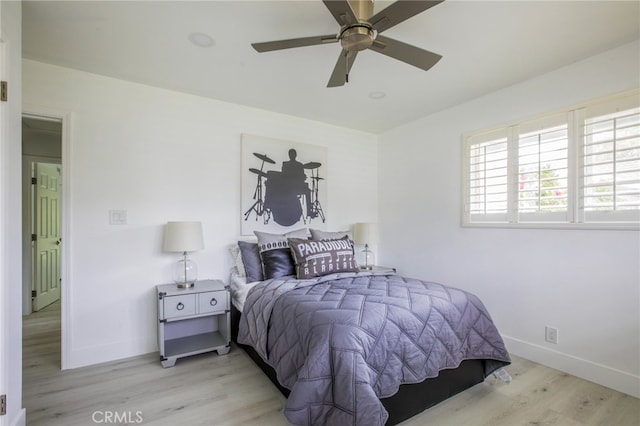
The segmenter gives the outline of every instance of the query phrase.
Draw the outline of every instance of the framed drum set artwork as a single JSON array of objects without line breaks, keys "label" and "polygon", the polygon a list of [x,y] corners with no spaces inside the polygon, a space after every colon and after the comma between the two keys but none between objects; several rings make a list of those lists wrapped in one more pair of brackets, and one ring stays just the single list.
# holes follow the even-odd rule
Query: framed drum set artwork
[{"label": "framed drum set artwork", "polygon": [[242,220],[241,231],[243,235],[253,235],[254,230],[269,232],[282,232],[312,225],[316,228],[323,229],[326,218],[326,193],[327,147],[292,142],[251,135],[242,134],[242,173],[241,180],[242,190],[241,194]]}]

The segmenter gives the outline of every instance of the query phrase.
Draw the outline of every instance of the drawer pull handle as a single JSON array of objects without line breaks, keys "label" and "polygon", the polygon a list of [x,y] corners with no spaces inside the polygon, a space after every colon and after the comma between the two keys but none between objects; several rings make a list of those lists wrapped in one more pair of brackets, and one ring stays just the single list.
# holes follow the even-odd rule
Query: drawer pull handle
[{"label": "drawer pull handle", "polygon": [[176,307],[177,310],[180,311],[184,309],[184,304],[181,302],[179,302]]},{"label": "drawer pull handle", "polygon": [[214,298],[213,297],[210,301],[210,305],[213,306],[217,305],[218,301]]}]

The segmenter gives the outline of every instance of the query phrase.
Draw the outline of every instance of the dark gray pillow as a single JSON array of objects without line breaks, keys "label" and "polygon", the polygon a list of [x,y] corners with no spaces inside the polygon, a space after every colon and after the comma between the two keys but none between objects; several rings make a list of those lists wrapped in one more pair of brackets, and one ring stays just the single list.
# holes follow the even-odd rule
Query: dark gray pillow
[{"label": "dark gray pillow", "polygon": [[270,279],[290,275],[295,275],[295,265],[289,247],[287,239],[290,237],[307,239],[308,234],[305,228],[282,234],[274,234],[258,231],[253,231],[258,239],[258,246],[262,263],[262,268],[264,279]]},{"label": "dark gray pillow", "polygon": [[355,260],[353,241],[346,236],[344,238],[319,241],[315,241],[292,238],[289,238],[289,245],[295,264],[296,275],[298,279],[307,279],[339,272],[358,272],[358,266]]},{"label": "dark gray pillow", "polygon": [[240,249],[242,259],[246,273],[247,283],[264,280],[260,255],[257,242],[255,243],[244,241],[238,241],[238,245]]}]

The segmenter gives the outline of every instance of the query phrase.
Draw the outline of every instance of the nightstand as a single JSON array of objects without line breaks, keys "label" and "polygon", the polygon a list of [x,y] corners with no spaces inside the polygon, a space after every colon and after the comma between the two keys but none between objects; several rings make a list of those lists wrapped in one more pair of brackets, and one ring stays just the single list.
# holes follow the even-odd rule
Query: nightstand
[{"label": "nightstand", "polygon": [[229,287],[219,280],[204,280],[196,282],[192,288],[178,288],[176,284],[157,285],[158,315],[158,341],[161,363],[165,368],[174,366],[177,359],[183,357],[216,350],[219,356],[229,353],[230,347],[230,296]]}]

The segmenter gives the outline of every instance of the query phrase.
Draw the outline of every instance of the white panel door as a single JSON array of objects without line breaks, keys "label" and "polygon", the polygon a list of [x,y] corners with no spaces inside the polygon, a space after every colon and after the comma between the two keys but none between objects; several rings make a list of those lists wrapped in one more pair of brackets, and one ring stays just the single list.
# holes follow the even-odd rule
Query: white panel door
[{"label": "white panel door", "polygon": [[60,231],[61,173],[59,164],[39,163],[34,163],[34,175],[36,180],[33,186],[34,191],[33,216],[33,228],[32,235],[36,235],[33,245],[33,289],[35,293],[33,300],[33,311],[37,311],[54,302],[60,298],[60,253],[61,235]]}]

